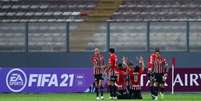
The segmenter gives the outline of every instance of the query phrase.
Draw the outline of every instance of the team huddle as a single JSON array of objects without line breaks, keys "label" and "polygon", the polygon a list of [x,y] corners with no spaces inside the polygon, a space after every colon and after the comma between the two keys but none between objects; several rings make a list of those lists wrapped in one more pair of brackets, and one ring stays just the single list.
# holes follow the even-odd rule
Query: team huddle
[{"label": "team huddle", "polygon": [[99,50],[98,48],[94,48],[94,53],[92,57],[93,68],[93,72],[95,81],[95,86],[96,98],[97,100],[102,99],[104,99],[103,94],[103,81],[105,78],[108,82],[110,97],[108,98],[113,99],[143,99],[141,92],[141,87],[140,85],[141,75],[146,72],[149,78],[149,84],[151,95],[152,100],[158,100],[158,95],[161,95],[162,99],[164,97],[163,92],[164,94],[164,85],[165,81],[167,78],[168,69],[168,65],[165,58],[160,54],[160,51],[157,47],[155,50],[150,56],[148,59],[147,68],[145,68],[145,65],[143,57],[141,55],[138,59],[137,57],[138,63],[135,64],[130,60],[126,57],[122,57],[122,61],[118,63],[118,58],[116,54],[114,49],[112,48],[109,49],[109,59],[108,64],[105,64],[104,56],[103,55]]}]

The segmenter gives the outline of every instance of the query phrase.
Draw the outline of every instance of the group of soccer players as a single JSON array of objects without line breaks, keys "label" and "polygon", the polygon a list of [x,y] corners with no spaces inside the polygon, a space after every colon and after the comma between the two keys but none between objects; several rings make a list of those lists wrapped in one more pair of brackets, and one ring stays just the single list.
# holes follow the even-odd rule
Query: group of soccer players
[{"label": "group of soccer players", "polygon": [[155,50],[150,56],[148,60],[148,63],[146,72],[145,71],[145,65],[144,60],[142,56],[138,59],[138,63],[134,65],[127,57],[123,57],[121,62],[117,63],[118,62],[118,58],[115,52],[115,49],[111,48],[109,50],[109,59],[108,64],[105,64],[105,59],[103,55],[98,48],[94,48],[94,54],[92,55],[93,71],[95,82],[95,86],[96,98],[97,100],[102,99],[104,99],[103,94],[103,80],[106,79],[108,80],[109,91],[110,95],[109,99],[142,99],[140,82],[141,78],[141,75],[144,73],[147,73],[149,77],[151,96],[152,96],[152,100],[157,100],[159,93],[163,98],[164,87],[164,83],[167,77],[168,67],[168,65],[165,58],[160,54],[160,51],[157,47]]}]

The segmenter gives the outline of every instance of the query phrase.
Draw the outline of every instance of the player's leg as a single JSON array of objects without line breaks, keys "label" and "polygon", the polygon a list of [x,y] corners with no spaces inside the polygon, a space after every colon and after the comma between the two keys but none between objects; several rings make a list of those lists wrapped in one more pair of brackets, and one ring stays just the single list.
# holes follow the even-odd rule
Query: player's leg
[{"label": "player's leg", "polygon": [[136,86],[132,87],[132,91],[133,89],[132,93],[133,93],[131,98],[134,99],[142,99],[141,90],[141,89],[140,85],[134,85]]},{"label": "player's leg", "polygon": [[99,80],[98,75],[95,75],[95,86],[96,98],[97,100],[101,99],[99,97]]},{"label": "player's leg", "polygon": [[154,97],[153,95],[154,99],[154,100],[158,100],[159,87],[160,77],[160,76],[157,72],[155,75],[155,81],[153,85],[154,87],[153,86],[154,93]]},{"label": "player's leg", "polygon": [[128,96],[130,93],[130,82],[129,84],[130,80],[129,82],[130,78],[128,77],[127,77],[125,85],[125,89],[126,89]]},{"label": "player's leg", "polygon": [[137,92],[137,88],[135,86],[133,89],[133,99],[137,99],[138,96]]},{"label": "player's leg", "polygon": [[149,79],[150,83],[149,82],[150,91],[152,99],[153,101],[155,98],[155,94],[156,96],[154,87],[155,79],[155,74],[153,73],[149,73],[151,74],[148,74]]},{"label": "player's leg", "polygon": [[158,99],[158,93],[159,91],[158,82],[154,82],[153,89],[153,99],[156,100]]},{"label": "player's leg", "polygon": [[161,74],[160,77],[160,84],[159,85],[160,95],[163,100],[164,96],[164,92],[165,87],[164,83],[165,85],[165,80],[163,76],[165,75]]},{"label": "player's leg", "polygon": [[134,91],[132,85],[131,85],[129,93],[130,99],[133,99]]},{"label": "player's leg", "polygon": [[142,99],[141,88],[141,86],[139,84],[136,90],[137,94],[137,99]]},{"label": "player's leg", "polygon": [[128,92],[129,95],[131,90],[130,89],[130,85],[128,84],[126,88]]},{"label": "player's leg", "polygon": [[[98,101],[100,98],[99,98],[99,87],[98,87],[98,84],[96,83],[96,89],[95,90],[96,91],[96,98]],[[98,82],[98,81],[97,81]]]},{"label": "player's leg", "polygon": [[122,94],[123,96],[123,89],[119,87],[117,87],[117,99],[123,99]]},{"label": "player's leg", "polygon": [[103,94],[103,88],[104,90],[103,85],[103,78],[101,74],[101,79],[99,80],[99,84],[101,96],[101,99],[104,99]]},{"label": "player's leg", "polygon": [[109,87],[109,91],[110,95],[109,99],[112,99],[113,95],[113,91],[112,86],[113,85],[111,80],[109,80],[108,83]]},{"label": "player's leg", "polygon": [[154,82],[152,80],[150,83],[150,90],[152,99],[154,99],[155,94],[154,89]]},{"label": "player's leg", "polygon": [[165,87],[164,89],[164,84],[160,84],[160,95],[163,100],[164,96],[164,91]]},{"label": "player's leg", "polygon": [[127,94],[126,89],[122,88],[123,89],[118,89],[117,93],[118,91],[117,98],[120,99],[129,99],[131,97]]},{"label": "player's leg", "polygon": [[113,97],[113,86],[112,88],[113,84],[113,79],[114,79],[112,75],[110,74],[112,73],[109,73],[109,77],[108,81],[109,91],[110,96],[109,99],[112,99]]},{"label": "player's leg", "polygon": [[142,95],[141,90],[138,91],[139,97],[139,99],[143,99]]},{"label": "player's leg", "polygon": [[112,87],[113,99],[117,99],[117,87],[115,86],[115,82],[114,80]]},{"label": "player's leg", "polygon": [[133,90],[132,89],[132,85],[128,84],[130,85],[129,90],[129,98],[132,99]]},{"label": "player's leg", "polygon": [[135,95],[136,97],[135,92],[135,88],[133,86],[131,89],[131,99],[135,99]]},{"label": "player's leg", "polygon": [[[125,90],[126,95],[129,96],[130,89],[129,84],[128,80],[127,82],[126,80],[125,83],[124,82],[123,87]],[[127,98],[128,98],[128,97],[127,96]]]},{"label": "player's leg", "polygon": [[113,74],[110,78],[110,87],[109,85],[110,89],[110,97],[114,99],[116,99],[116,95],[117,89],[115,85],[116,79],[116,78]]}]

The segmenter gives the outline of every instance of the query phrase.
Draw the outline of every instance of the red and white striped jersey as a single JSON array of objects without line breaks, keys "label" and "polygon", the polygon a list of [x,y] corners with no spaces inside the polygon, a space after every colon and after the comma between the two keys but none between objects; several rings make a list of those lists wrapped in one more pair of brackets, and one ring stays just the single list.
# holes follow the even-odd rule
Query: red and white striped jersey
[{"label": "red and white striped jersey", "polygon": [[153,72],[156,73],[167,73],[168,71],[168,65],[166,60],[165,57],[162,56],[158,57],[155,53],[151,53],[153,54],[150,56],[148,63],[149,61],[148,66],[148,70]]},{"label": "red and white striped jersey", "polygon": [[101,54],[95,54],[92,56],[92,60],[93,66],[94,67],[93,70],[94,75],[96,75],[103,74],[104,70],[103,71],[104,67],[103,68],[104,64],[104,56]]}]

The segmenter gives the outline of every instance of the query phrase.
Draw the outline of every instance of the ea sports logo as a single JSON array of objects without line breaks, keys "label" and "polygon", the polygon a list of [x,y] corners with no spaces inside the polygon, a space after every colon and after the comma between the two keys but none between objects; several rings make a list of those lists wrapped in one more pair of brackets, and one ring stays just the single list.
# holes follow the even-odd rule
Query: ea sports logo
[{"label": "ea sports logo", "polygon": [[27,83],[27,79],[26,75],[24,71],[18,68],[14,68],[16,69],[12,69],[7,73],[6,80],[6,84],[9,89],[13,92],[20,92],[25,88]]}]

